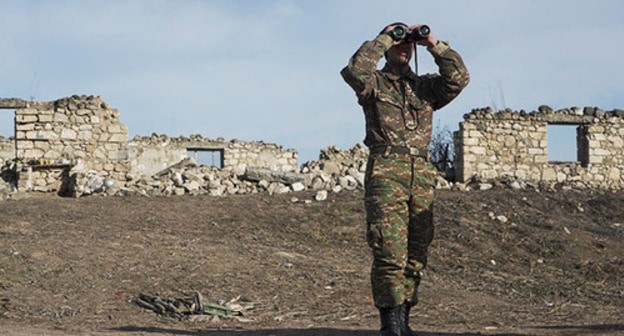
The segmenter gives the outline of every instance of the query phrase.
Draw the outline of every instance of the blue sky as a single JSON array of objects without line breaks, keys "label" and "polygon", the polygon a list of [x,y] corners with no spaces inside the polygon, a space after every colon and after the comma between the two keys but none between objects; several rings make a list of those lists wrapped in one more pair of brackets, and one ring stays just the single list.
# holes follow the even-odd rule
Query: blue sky
[{"label": "blue sky", "polygon": [[[624,108],[624,19],[624,2],[616,0],[501,0],[405,1],[277,0],[201,1],[197,0],[91,1],[86,0],[26,1],[1,0],[0,6],[0,96],[47,101],[76,94],[99,95],[121,112],[121,119],[128,127],[130,135],[168,134],[173,136],[199,134],[212,138],[270,141],[299,150],[301,163],[317,159],[320,149],[333,144],[346,150],[364,138],[364,119],[354,95],[338,73],[363,41],[374,37],[385,24],[396,21],[428,24],[439,39],[448,40],[463,57],[471,73],[472,82],[455,101],[437,113],[435,123],[456,129],[464,114],[474,108],[488,106],[530,111],[545,103],[555,109],[574,106],[597,106],[605,109]],[[574,152],[575,140],[563,135],[558,141],[548,141],[552,153]],[[0,135],[12,135],[12,112],[0,109]],[[419,72],[435,72],[436,68],[427,52],[419,49]]]}]

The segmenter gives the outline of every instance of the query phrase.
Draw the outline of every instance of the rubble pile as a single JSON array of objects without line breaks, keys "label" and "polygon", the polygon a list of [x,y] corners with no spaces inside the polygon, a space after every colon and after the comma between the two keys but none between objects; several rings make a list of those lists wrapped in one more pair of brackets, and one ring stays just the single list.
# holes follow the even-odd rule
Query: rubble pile
[{"label": "rubble pile", "polygon": [[103,192],[109,195],[122,195],[137,194],[146,196],[197,195],[207,195],[216,196],[267,193],[271,195],[308,190],[319,191],[322,199],[323,191],[336,193],[345,190],[354,190],[358,188],[363,188],[368,151],[359,144],[348,150],[342,151],[333,146],[322,150],[319,160],[305,163],[299,172],[283,172],[260,168],[254,168],[248,167],[242,174],[238,169],[230,168],[218,169],[214,167],[199,165],[191,158],[187,158],[149,177],[144,176],[137,179],[129,175],[126,185],[121,187],[113,186],[108,187],[104,185],[105,179],[93,186],[93,177],[85,175],[75,181],[83,187],[77,187],[78,194],[82,195]]}]

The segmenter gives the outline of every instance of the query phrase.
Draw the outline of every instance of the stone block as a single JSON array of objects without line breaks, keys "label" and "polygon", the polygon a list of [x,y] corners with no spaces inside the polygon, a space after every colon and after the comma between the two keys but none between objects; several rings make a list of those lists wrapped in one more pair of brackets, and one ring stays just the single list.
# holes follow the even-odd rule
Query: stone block
[{"label": "stone block", "polygon": [[78,116],[85,116],[89,115],[93,113],[93,111],[85,109],[80,109],[75,112],[75,114]]},{"label": "stone block", "polygon": [[78,139],[80,140],[87,141],[91,140],[93,136],[93,133],[90,131],[80,131],[78,135]]},{"label": "stone block", "polygon": [[484,147],[470,147],[469,152],[469,153],[479,155],[485,155],[486,153],[486,148]]},{"label": "stone block", "polygon": [[479,145],[480,142],[479,139],[475,138],[467,138],[463,140],[463,144],[469,146],[474,146]]},{"label": "stone block", "polygon": [[515,177],[521,180],[525,180],[527,177],[527,171],[523,170],[516,170],[514,174]]},{"label": "stone block", "polygon": [[300,182],[296,182],[292,184],[291,187],[294,192],[297,192],[305,190],[306,188],[304,184]]},{"label": "stone block", "polygon": [[541,148],[529,148],[528,150],[528,154],[531,155],[540,155],[545,154],[545,150]]},{"label": "stone block", "polygon": [[107,131],[110,133],[122,133],[122,130],[120,126],[118,125],[110,125],[107,127]]},{"label": "stone block", "polygon": [[49,142],[45,141],[37,141],[33,142],[34,145],[34,149],[39,149],[45,151],[50,150],[51,148],[51,146]]},{"label": "stone block", "polygon": [[66,140],[76,140],[77,136],[77,132],[71,129],[65,128],[61,130],[61,139]]},{"label": "stone block", "polygon": [[24,158],[41,158],[44,154],[43,150],[37,149],[28,149],[23,152],[24,154],[23,153]]},{"label": "stone block", "polygon": [[43,156],[44,158],[49,159],[56,159],[61,158],[61,153],[58,152],[53,150],[48,150]]},{"label": "stone block", "polygon": [[53,117],[53,121],[59,123],[65,123],[69,122],[69,118],[63,113],[55,113]]},{"label": "stone block", "polygon": [[15,129],[19,131],[31,131],[35,129],[35,124],[31,123],[26,123],[28,124],[17,124],[15,125]]},{"label": "stone block", "polygon": [[552,181],[556,180],[557,176],[557,175],[554,169],[550,168],[543,169],[541,179],[544,181]]},{"label": "stone block", "polygon": [[592,164],[602,164],[604,159],[602,156],[598,156],[590,155],[589,159],[589,163]]},{"label": "stone block", "polygon": [[598,156],[607,156],[611,155],[611,151],[604,149],[600,148],[590,149],[590,154],[592,154]]},{"label": "stone block", "polygon": [[17,148],[21,150],[29,149],[33,149],[34,147],[34,142],[32,141],[18,140],[17,143]]},{"label": "stone block", "polygon": [[15,117],[15,122],[18,123],[30,123],[37,122],[38,120],[38,116],[36,115],[30,115],[20,114],[16,114]]},{"label": "stone block", "polygon": [[624,140],[620,137],[612,137],[609,139],[611,143],[614,148],[620,148],[624,147]]},{"label": "stone block", "polygon": [[472,130],[468,132],[469,138],[478,138],[478,139],[483,137],[483,133],[479,131],[475,130]]},{"label": "stone block", "polygon": [[546,138],[546,134],[545,133],[537,132],[530,132],[529,134],[529,138],[531,139],[538,140],[542,140]]},{"label": "stone block", "polygon": [[619,169],[617,168],[612,168],[608,173],[607,177],[612,181],[620,181],[622,178],[622,176]]},{"label": "stone block", "polygon": [[38,116],[38,121],[42,123],[50,122],[54,121],[53,120],[54,115],[44,114]]},{"label": "stone block", "polygon": [[126,142],[127,140],[127,135],[125,134],[113,134],[109,139],[108,141],[111,142]]},{"label": "stone block", "polygon": [[20,109],[16,111],[16,115],[35,115],[40,114],[40,111],[35,109],[29,108],[25,108],[27,109]]}]

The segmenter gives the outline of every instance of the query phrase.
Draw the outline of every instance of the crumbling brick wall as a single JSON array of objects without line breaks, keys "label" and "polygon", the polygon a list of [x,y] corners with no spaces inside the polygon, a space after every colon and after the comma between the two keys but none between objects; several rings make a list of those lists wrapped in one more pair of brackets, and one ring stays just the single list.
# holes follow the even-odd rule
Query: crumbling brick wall
[{"label": "crumbling brick wall", "polygon": [[[495,113],[490,109],[477,109],[466,115],[458,131],[454,133],[455,153],[455,168],[458,181],[464,182],[476,175],[485,180],[508,178],[537,182],[554,183],[565,183],[580,187],[620,189],[624,186],[624,179],[621,174],[624,170],[624,111],[620,110],[606,111],[596,108],[572,108],[555,111],[543,105],[538,111],[529,113],[507,110]],[[547,125],[563,125],[577,125],[577,160],[570,162],[548,162]]]}]

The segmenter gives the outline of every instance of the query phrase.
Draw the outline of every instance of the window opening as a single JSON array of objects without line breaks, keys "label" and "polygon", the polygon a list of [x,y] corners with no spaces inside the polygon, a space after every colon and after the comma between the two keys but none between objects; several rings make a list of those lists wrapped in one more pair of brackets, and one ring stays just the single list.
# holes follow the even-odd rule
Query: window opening
[{"label": "window opening", "polygon": [[0,109],[0,136],[7,138],[14,136],[15,128],[15,111],[4,110]]},{"label": "window opening", "polygon": [[223,168],[223,149],[215,149],[193,148],[187,148],[187,156],[192,158],[196,161],[198,165],[201,165],[215,167],[219,169]]},{"label": "window opening", "polygon": [[586,127],[582,125],[569,125],[549,124],[547,128],[547,137],[548,161],[552,163],[581,162],[581,164],[586,165],[588,158],[588,150],[586,132]]}]

